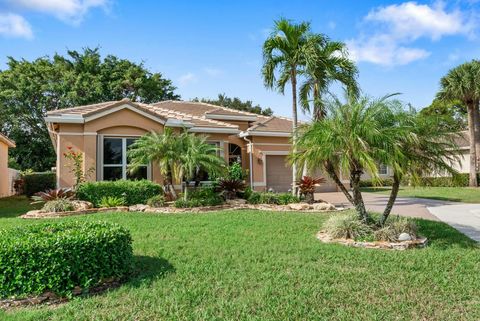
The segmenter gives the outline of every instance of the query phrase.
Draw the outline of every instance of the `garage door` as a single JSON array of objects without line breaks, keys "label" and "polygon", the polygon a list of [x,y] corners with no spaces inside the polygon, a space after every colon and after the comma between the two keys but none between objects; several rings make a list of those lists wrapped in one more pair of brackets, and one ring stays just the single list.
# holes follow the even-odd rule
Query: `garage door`
[{"label": "garage door", "polygon": [[272,189],[276,192],[286,192],[291,189],[292,179],[292,173],[291,168],[287,162],[286,156],[282,155],[266,155],[266,180],[267,190]]}]

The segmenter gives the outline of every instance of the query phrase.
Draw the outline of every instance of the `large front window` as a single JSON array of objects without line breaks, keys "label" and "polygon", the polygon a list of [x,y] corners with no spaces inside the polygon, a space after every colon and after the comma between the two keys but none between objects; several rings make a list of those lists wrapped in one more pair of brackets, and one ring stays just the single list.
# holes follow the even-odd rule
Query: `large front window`
[{"label": "large front window", "polygon": [[103,141],[103,180],[132,179],[130,180],[148,179],[149,174],[148,165],[140,166],[137,170],[133,172],[129,170],[130,161],[127,156],[127,152],[130,145],[133,144],[136,138],[122,138],[106,137]]}]

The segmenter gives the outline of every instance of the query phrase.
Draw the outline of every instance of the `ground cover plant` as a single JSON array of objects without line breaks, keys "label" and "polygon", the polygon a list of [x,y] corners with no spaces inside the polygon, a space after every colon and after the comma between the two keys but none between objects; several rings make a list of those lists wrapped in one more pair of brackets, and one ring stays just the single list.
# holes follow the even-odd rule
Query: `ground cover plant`
[{"label": "ground cover plant", "polygon": [[[0,312],[0,319],[13,320],[91,320],[92,316],[99,320],[173,320],[217,319],[228,320],[411,320],[478,320],[480,316],[478,296],[480,261],[480,251],[470,239],[443,223],[416,219],[420,234],[429,237],[430,245],[424,249],[404,251],[369,250],[322,243],[314,237],[331,214],[255,211],[243,210],[190,214],[155,215],[140,213],[95,214],[62,219],[66,221],[78,220],[85,222],[106,221],[119,224],[132,233],[136,272],[132,279],[119,288],[96,296],[75,299],[57,307],[32,307]],[[5,228],[35,224],[40,221],[0,218],[0,224]]]}]

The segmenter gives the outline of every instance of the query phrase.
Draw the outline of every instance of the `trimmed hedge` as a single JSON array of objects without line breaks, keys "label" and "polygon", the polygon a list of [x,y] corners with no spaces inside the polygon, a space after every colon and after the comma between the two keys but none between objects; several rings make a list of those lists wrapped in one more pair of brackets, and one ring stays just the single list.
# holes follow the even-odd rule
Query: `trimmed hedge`
[{"label": "trimmed hedge", "polygon": [[124,278],[131,272],[133,258],[130,233],[120,225],[103,222],[70,222],[53,224],[40,224],[0,231],[0,297],[15,296],[36,295],[49,291],[62,295],[70,295],[75,286],[79,286],[83,289],[88,288],[107,278]]},{"label": "trimmed hedge", "polygon": [[188,208],[204,206],[214,206],[223,204],[224,200],[222,196],[212,187],[201,187],[203,188],[189,189],[187,196],[187,201],[184,200],[182,196],[175,201],[174,205],[178,208]]},{"label": "trimmed hedge", "polygon": [[47,190],[56,188],[56,174],[53,172],[37,172],[33,173],[23,174],[24,188],[24,193],[29,197],[33,195],[38,192],[46,191]]},{"label": "trimmed hedge", "polygon": [[[457,175],[453,177],[425,177],[421,178],[419,182],[417,182],[417,186],[443,187],[469,187],[469,174],[462,174]],[[408,177],[402,181],[403,186],[408,184]],[[480,175],[477,173],[477,179],[480,179]]]},{"label": "trimmed hedge", "polygon": [[375,184],[373,182],[371,179],[365,179],[360,181],[360,187],[371,187],[375,186],[379,187],[386,186],[392,186],[393,184],[393,179],[391,178],[382,178],[381,181]]},{"label": "trimmed hedge", "polygon": [[253,204],[267,204],[286,205],[292,203],[297,203],[301,201],[298,197],[294,196],[290,193],[281,193],[259,192],[252,192],[247,199],[248,203]]},{"label": "trimmed hedge", "polygon": [[97,207],[100,205],[103,197],[108,197],[125,198],[125,205],[146,204],[148,200],[152,197],[163,193],[162,187],[160,185],[147,180],[132,181],[126,180],[119,180],[115,181],[109,181],[89,182],[81,183],[77,189],[76,194],[78,199],[91,202]]}]

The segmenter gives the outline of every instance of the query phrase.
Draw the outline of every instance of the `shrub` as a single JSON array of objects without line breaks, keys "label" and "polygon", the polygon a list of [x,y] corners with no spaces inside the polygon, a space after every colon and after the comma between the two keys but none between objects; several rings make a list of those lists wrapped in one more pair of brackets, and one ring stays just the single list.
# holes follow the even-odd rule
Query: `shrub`
[{"label": "shrub", "polygon": [[402,217],[391,217],[385,224],[383,227],[379,229],[374,232],[374,236],[375,240],[380,241],[389,241],[393,242],[398,241],[398,236],[402,233],[406,233],[410,235],[414,238],[418,237],[417,236],[417,227],[414,221],[408,218]]},{"label": "shrub", "polygon": [[26,227],[4,230],[0,230],[0,297],[20,296],[40,294],[46,291],[52,291],[60,295],[69,295],[74,287],[88,288],[107,278],[121,278],[126,276],[130,273],[133,258],[132,254],[131,237],[128,231],[119,225],[103,222],[70,222],[64,223],[31,225]]},{"label": "shrub", "polygon": [[52,172],[40,172],[36,173],[25,173],[23,176],[23,186],[24,192],[29,198],[33,195],[38,192],[45,191],[50,189],[54,189],[56,186],[56,174]]},{"label": "shrub", "polygon": [[363,238],[367,237],[373,233],[372,228],[368,225],[359,220],[357,214],[353,213],[347,213],[349,214],[333,215],[325,222],[324,227],[325,231],[333,238],[337,238],[356,239]]},{"label": "shrub", "polygon": [[245,189],[245,184],[243,180],[228,178],[221,178],[220,180],[219,178],[217,185],[217,189],[224,195],[226,199],[232,199],[234,198]]},{"label": "shrub", "polygon": [[300,180],[296,182],[299,188],[301,196],[302,195],[303,195],[308,203],[313,203],[314,201],[314,194],[316,186],[318,186],[326,181],[325,178],[315,178],[308,176],[303,176]]},{"label": "shrub", "polygon": [[123,197],[109,196],[105,196],[103,197],[102,197],[100,202],[99,205],[101,207],[108,207],[106,208],[113,207],[124,206],[125,204],[125,200]]},{"label": "shrub", "polygon": [[244,190],[242,194],[243,194],[242,197],[246,200],[248,200],[251,196],[253,192],[252,188],[249,186],[247,186]]},{"label": "shrub", "polygon": [[227,177],[232,180],[238,180],[242,181],[245,180],[246,176],[246,174],[241,165],[239,162],[234,162],[232,165],[228,166],[228,175]]},{"label": "shrub", "polygon": [[[402,181],[402,185],[410,185],[410,183],[414,183],[413,185],[419,186],[440,187],[465,187],[469,186],[469,175],[464,173],[451,177],[423,177],[419,179],[419,180],[415,182],[411,182],[411,178],[407,176]],[[476,178],[480,179],[480,175],[478,173]]]},{"label": "shrub", "polygon": [[72,211],[75,209],[73,204],[70,200],[64,199],[58,199],[46,202],[42,208],[41,209],[47,212],[61,212]]},{"label": "shrub", "polygon": [[32,197],[33,202],[31,203],[33,204],[51,201],[54,200],[65,199],[69,200],[73,198],[75,194],[71,189],[61,188],[59,189],[54,189],[48,190],[45,192],[41,192],[35,193]]},{"label": "shrub", "polygon": [[88,201],[98,207],[101,201],[102,197],[116,197],[125,199],[125,205],[146,204],[147,200],[152,197],[161,193],[162,193],[162,189],[160,185],[147,180],[132,181],[126,180],[120,180],[116,181],[85,182],[80,184],[77,190],[77,199]]},{"label": "shrub", "polygon": [[360,187],[372,187],[376,186],[379,187],[383,187],[392,186],[393,184],[393,179],[391,178],[384,178],[375,184],[371,179],[360,180]]},{"label": "shrub", "polygon": [[299,198],[289,193],[282,193],[260,192],[252,192],[248,199],[247,198],[248,203],[253,204],[267,204],[284,205],[292,203],[297,203],[301,200]]},{"label": "shrub", "polygon": [[147,200],[147,205],[151,206],[152,207],[163,207],[165,204],[165,199],[164,195],[157,195],[152,197]]},{"label": "shrub", "polygon": [[224,203],[223,197],[211,187],[205,187],[189,190],[188,198],[186,201],[181,197],[175,201],[175,207],[184,208],[196,207],[203,206],[211,206],[220,205]]}]

